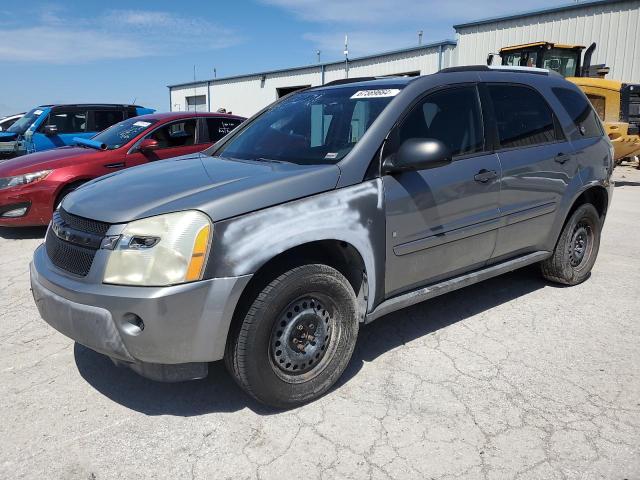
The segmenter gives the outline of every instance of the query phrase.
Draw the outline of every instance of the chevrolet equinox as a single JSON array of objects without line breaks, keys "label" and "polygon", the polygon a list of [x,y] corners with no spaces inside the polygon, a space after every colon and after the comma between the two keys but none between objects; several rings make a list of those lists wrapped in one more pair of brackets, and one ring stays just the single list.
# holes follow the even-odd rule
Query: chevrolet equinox
[{"label": "chevrolet equinox", "polygon": [[612,146],[584,93],[555,73],[536,69],[459,67],[415,78],[350,79],[296,92],[270,105],[207,150],[118,172],[89,182],[67,196],[52,218],[44,244],[35,251],[31,269],[32,291],[42,318],[60,332],[151,379],[174,381],[206,377],[209,362],[225,359],[228,370],[243,390],[265,404],[286,409],[320,397],[338,380],[351,358],[360,324],[447,292],[537,262],[545,279],[572,286],[587,279],[597,257],[602,227],[612,193]]}]

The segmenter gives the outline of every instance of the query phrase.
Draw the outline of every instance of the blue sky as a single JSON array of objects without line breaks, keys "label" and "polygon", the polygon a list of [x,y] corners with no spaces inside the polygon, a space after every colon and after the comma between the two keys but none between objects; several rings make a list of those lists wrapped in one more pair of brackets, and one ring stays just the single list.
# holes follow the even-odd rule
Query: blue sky
[{"label": "blue sky", "polygon": [[521,0],[515,3],[496,0],[451,0],[447,2],[428,0],[187,0],[121,1],[68,0],[60,2],[1,0],[0,12],[0,116],[29,109],[41,103],[104,102],[127,103],[135,99],[138,104],[164,110],[168,109],[168,84],[190,81],[196,65],[196,79],[212,78],[214,66],[219,77],[262,70],[315,63],[317,49],[322,50],[322,61],[341,59],[344,35],[349,34],[350,57],[416,45],[418,30],[424,30],[424,43],[456,37],[452,25],[460,22],[567,3],[562,0]]}]

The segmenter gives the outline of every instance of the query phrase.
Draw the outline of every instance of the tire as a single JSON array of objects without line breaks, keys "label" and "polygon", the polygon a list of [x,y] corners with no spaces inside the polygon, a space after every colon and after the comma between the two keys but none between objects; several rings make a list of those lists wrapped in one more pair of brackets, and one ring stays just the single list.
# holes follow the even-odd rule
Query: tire
[{"label": "tire", "polygon": [[352,286],[340,272],[328,266],[320,264],[309,264],[294,268],[278,276],[259,292],[244,315],[235,332],[230,334],[225,354],[225,360],[228,370],[242,389],[258,401],[275,408],[291,408],[319,398],[331,388],[343,373],[353,353],[359,326],[357,315],[356,298]]},{"label": "tire", "polygon": [[543,276],[549,281],[567,285],[577,285],[588,278],[596,260],[600,243],[602,221],[593,205],[589,204],[583,204],[574,212],[564,226],[551,257],[542,262],[541,267]]}]

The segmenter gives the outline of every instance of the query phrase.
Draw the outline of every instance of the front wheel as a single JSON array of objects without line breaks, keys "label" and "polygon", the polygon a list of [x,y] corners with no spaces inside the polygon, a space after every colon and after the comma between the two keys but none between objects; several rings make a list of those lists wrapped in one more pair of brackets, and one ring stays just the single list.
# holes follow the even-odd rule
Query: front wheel
[{"label": "front wheel", "polygon": [[566,223],[558,240],[552,256],[542,262],[541,267],[543,276],[550,281],[567,285],[576,285],[587,279],[596,260],[599,248],[602,222],[594,206],[590,204],[584,204],[577,208]]},{"label": "front wheel", "polygon": [[229,340],[225,357],[227,367],[241,388],[260,402],[279,408],[290,408],[321,397],[336,382],[346,368],[354,349],[359,325],[357,316],[356,299],[352,286],[340,272],[328,266],[320,264],[310,264],[294,268],[280,275],[260,291],[247,312],[237,330]]}]

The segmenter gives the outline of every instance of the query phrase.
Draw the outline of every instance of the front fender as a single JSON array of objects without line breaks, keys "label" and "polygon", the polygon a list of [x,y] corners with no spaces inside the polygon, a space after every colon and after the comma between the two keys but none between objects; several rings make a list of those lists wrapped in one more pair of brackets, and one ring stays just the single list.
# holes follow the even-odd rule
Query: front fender
[{"label": "front fender", "polygon": [[381,179],[375,179],[360,184],[323,193],[254,212],[219,222],[214,225],[214,238],[206,273],[206,278],[220,278],[253,274],[270,259],[292,248],[315,241],[328,240],[344,241],[356,248],[364,261],[369,285],[368,306],[371,310],[383,294],[385,222]]}]

